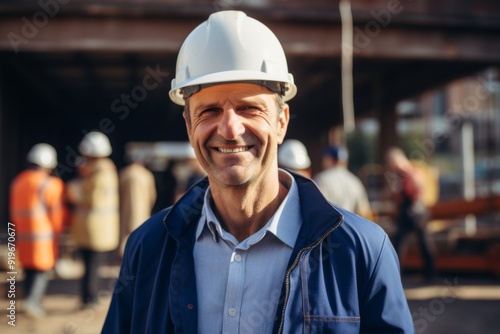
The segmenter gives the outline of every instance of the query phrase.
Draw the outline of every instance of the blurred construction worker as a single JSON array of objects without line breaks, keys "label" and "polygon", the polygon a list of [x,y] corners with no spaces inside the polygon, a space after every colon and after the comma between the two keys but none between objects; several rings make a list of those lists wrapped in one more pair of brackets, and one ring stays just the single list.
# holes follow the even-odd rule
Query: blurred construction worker
[{"label": "blurred construction worker", "polygon": [[98,302],[97,297],[99,285],[98,271],[104,260],[105,252],[116,250],[119,244],[119,200],[118,177],[116,167],[109,157],[112,152],[112,148],[109,139],[101,132],[94,131],[86,134],[79,145],[79,152],[84,157],[78,169],[79,177],[69,182],[67,186],[68,201],[73,204],[72,227],[72,236],[81,253],[84,264],[85,270],[82,280],[82,290],[81,294],[82,308],[89,307]]},{"label": "blurred construction worker", "polygon": [[137,150],[126,153],[126,158],[128,165],[119,171],[120,216],[120,255],[122,255],[126,241],[130,233],[138,227],[151,216],[152,210],[156,201],[157,195],[156,184],[154,175],[149,169],[145,167],[143,154],[140,151]]},{"label": "blurred construction worker", "polygon": [[185,191],[186,191],[196,183],[203,179],[205,176],[206,178],[206,173],[200,164],[197,158],[196,157],[194,150],[191,145],[189,147],[190,153],[188,159],[188,165],[190,169],[190,174],[187,180]]},{"label": "blurred construction worker", "polygon": [[427,224],[429,220],[429,213],[426,201],[426,177],[422,169],[413,164],[407,157],[402,149],[396,147],[392,147],[386,153],[386,163],[389,170],[386,176],[389,188],[394,194],[393,198],[396,205],[396,232],[393,239],[394,247],[398,254],[400,259],[404,258],[402,252],[404,248],[404,244],[410,234],[415,233],[417,237],[417,241],[424,261],[424,280],[431,281],[435,274],[433,249],[429,233],[427,229]]},{"label": "blurred construction worker", "polygon": [[289,169],[310,178],[312,176],[311,171],[311,161],[308,154],[307,149],[304,144],[300,141],[295,139],[286,139],[280,146],[278,150],[278,164],[280,167]]},{"label": "blurred construction worker", "polygon": [[24,309],[27,314],[37,317],[46,314],[41,304],[41,299],[45,293],[48,282],[48,272],[54,268],[58,253],[58,237],[62,229],[65,216],[64,197],[64,185],[62,180],[51,175],[57,164],[57,156],[56,151],[51,145],[44,143],[33,145],[26,158],[28,166],[13,180],[10,190],[10,217],[16,231],[16,243],[19,259],[24,271],[24,294],[25,298]]},{"label": "blurred construction worker", "polygon": [[348,161],[348,150],[342,146],[333,145],[324,149],[322,157],[322,171],[314,176],[314,180],[327,200],[345,209],[371,220],[373,216],[366,190],[360,179],[347,169]]},{"label": "blurred construction worker", "polygon": [[174,202],[175,202],[184,195],[189,188],[202,179],[206,176],[206,174],[196,157],[193,147],[188,143],[182,149],[183,156],[184,158],[177,162],[173,169],[173,173],[176,179],[176,186],[174,190]]}]

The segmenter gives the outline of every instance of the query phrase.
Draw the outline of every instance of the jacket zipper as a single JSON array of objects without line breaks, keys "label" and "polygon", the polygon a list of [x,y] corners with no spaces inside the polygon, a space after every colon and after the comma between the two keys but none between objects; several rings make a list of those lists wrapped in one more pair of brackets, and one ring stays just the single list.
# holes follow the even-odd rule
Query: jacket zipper
[{"label": "jacket zipper", "polygon": [[314,248],[318,246],[326,237],[340,226],[343,221],[343,217],[341,217],[336,225],[330,230],[326,232],[314,243],[308,246],[301,249],[297,255],[294,261],[286,273],[285,280],[285,297],[281,317],[280,325],[277,333],[281,334],[284,326],[284,319],[286,308],[288,302],[290,291],[290,276],[292,271],[294,270],[298,263],[302,254],[306,251]]}]

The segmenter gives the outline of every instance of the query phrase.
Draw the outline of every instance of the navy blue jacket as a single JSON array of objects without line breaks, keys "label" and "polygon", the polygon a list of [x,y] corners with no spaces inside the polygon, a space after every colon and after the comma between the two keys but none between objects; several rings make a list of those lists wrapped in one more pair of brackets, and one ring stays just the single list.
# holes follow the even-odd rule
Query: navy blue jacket
[{"label": "navy blue jacket", "polygon": [[[384,333],[414,333],[413,323],[401,283],[398,259],[386,233],[377,225],[354,214],[335,207],[325,200],[314,183],[309,180],[293,174],[298,185],[303,223],[289,263],[282,290],[273,333]],[[113,295],[102,333],[197,333],[197,296],[193,254],[196,226],[200,216],[208,181],[205,179],[197,184],[172,207],[156,214],[135,231],[128,240],[120,273]]]}]

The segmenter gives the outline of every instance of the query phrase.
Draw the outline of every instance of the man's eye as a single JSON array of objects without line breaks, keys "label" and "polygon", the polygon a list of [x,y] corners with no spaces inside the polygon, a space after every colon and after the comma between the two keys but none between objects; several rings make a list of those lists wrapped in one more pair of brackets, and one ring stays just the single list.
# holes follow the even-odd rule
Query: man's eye
[{"label": "man's eye", "polygon": [[242,111],[258,111],[259,109],[257,107],[253,106],[244,106],[239,109]]},{"label": "man's eye", "polygon": [[216,108],[208,108],[203,110],[202,110],[201,114],[206,113],[210,113],[217,112],[220,110]]}]

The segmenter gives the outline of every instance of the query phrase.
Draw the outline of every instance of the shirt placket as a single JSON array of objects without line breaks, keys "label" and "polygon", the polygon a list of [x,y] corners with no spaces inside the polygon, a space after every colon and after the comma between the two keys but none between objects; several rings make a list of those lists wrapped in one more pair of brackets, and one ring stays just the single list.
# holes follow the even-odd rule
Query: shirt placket
[{"label": "shirt placket", "polygon": [[241,308],[245,283],[244,280],[245,264],[247,251],[236,248],[232,253],[229,267],[228,280],[225,297],[223,324],[223,333],[239,333],[239,325],[241,317]]}]

